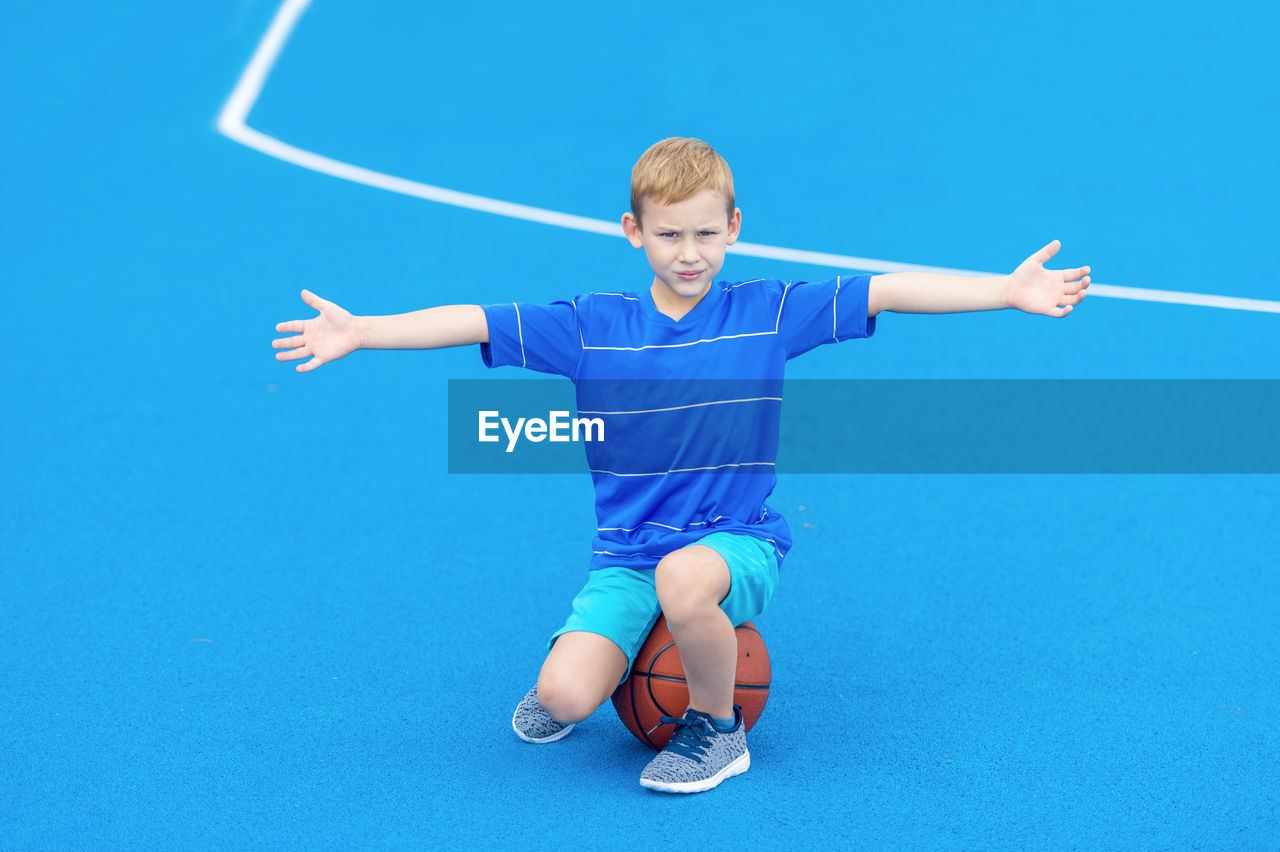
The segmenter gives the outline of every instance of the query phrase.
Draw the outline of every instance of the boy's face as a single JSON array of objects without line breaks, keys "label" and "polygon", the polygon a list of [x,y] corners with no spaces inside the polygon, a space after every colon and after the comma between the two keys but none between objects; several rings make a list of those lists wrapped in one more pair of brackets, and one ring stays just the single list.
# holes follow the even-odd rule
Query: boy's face
[{"label": "boy's face", "polygon": [[725,198],[712,189],[703,189],[686,200],[667,205],[647,200],[643,201],[640,221],[628,211],[622,222],[627,238],[635,248],[643,248],[656,275],[651,290],[655,304],[662,312],[682,315],[692,309],[708,291],[723,264],[726,247],[736,242],[741,224],[741,212],[736,208],[730,216],[726,211]]}]

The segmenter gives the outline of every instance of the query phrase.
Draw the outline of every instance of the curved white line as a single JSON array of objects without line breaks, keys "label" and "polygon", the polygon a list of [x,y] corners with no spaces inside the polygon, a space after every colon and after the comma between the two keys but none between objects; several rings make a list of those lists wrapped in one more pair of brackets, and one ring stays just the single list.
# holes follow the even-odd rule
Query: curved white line
[{"label": "curved white line", "polygon": [[[392,192],[459,207],[563,228],[611,236],[623,236],[620,223],[597,219],[469,194],[371,170],[301,149],[248,127],[246,121],[283,47],[311,0],[284,0],[216,120],[217,130],[228,138],[273,157],[313,171]],[[929,272],[982,278],[995,273],[906,263],[740,242],[728,250],[742,255],[842,269],[881,273],[904,272]],[[1092,283],[1088,294],[1097,296],[1280,314],[1280,302],[1177,291],[1147,289]]]}]

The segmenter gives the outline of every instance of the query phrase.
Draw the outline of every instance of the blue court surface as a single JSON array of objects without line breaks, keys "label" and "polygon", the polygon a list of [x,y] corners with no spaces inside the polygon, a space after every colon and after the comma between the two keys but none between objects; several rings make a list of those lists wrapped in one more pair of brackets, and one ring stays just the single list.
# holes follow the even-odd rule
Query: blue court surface
[{"label": "blue court surface", "polygon": [[[487,371],[476,349],[360,353],[302,376],[274,359],[275,323],[314,315],[297,297],[304,286],[358,314],[397,313],[438,304],[552,300],[602,288],[640,290],[652,279],[641,252],[589,228],[626,210],[630,167],[649,144],[671,134],[709,139],[733,166],[745,242],[789,251],[730,255],[722,278],[824,278],[860,268],[851,262],[803,263],[796,251],[963,270],[1005,272],[1054,237],[1064,242],[1055,267],[1091,264],[1098,284],[1196,295],[1185,305],[1100,287],[1064,321],[1013,314],[882,316],[874,339],[821,348],[792,363],[792,376],[807,378],[1280,379],[1278,83],[1275,6],[1260,3],[824,3],[639,6],[632,4],[139,2],[10,4],[1,28],[5,407],[0,462],[0,849],[352,848],[601,849],[895,848],[1274,849],[1280,844],[1280,485],[1277,475],[782,475],[770,504],[789,518],[796,541],[771,608],[756,621],[773,657],[773,694],[750,739],[752,770],[699,797],[666,797],[636,784],[649,755],[606,705],[563,742],[536,748],[516,739],[508,722],[585,575],[594,521],[587,475],[449,475],[444,414],[448,379],[521,378],[518,370]],[[432,187],[583,218],[551,223],[430,199]]]}]

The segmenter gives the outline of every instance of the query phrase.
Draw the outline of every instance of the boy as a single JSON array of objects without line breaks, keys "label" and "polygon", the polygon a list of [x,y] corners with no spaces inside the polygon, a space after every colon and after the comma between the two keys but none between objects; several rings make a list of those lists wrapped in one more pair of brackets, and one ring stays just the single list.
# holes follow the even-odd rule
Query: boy
[{"label": "boy", "polygon": [[[759,616],[769,601],[791,540],[784,520],[764,504],[773,488],[779,397],[725,393],[726,383],[745,380],[781,383],[785,361],[823,343],[872,336],[878,312],[946,313],[1015,307],[1030,313],[1065,317],[1087,292],[1089,267],[1054,272],[1042,266],[1059,250],[1056,240],[1029,258],[1009,276],[973,279],[924,274],[842,276],[818,284],[756,280],[731,285],[713,281],[742,226],[728,165],[701,140],[673,138],[652,145],[633,168],[631,210],[622,217],[623,232],[634,248],[643,249],[655,276],[648,289],[635,293],[599,292],[544,306],[525,304],[438,307],[395,316],[357,317],[305,290],[301,295],[319,316],[278,324],[277,331],[298,335],[274,341],[278,360],[312,359],[296,368],[303,373],[358,349],[435,348],[479,343],[488,366],[513,365],[566,376],[578,385],[578,410],[611,415],[647,441],[634,470],[603,469],[590,455],[599,524],[588,581],[575,600],[565,625],[553,635],[536,684],[518,705],[512,723],[519,737],[538,744],[559,740],[603,703],[623,679],[660,611],[665,614],[686,671],[691,701],[682,719],[664,719],[676,727],[669,744],[641,773],[641,785],[668,793],[705,791],[750,767],[740,709],[732,703],[736,655],[735,625]],[[629,379],[647,379],[649,389],[668,379],[696,396],[609,411],[609,391]]]}]

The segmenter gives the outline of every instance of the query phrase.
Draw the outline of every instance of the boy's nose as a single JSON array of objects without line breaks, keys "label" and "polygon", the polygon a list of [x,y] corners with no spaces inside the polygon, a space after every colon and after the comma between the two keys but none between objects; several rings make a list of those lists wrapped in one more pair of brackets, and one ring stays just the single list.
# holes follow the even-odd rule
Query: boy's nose
[{"label": "boy's nose", "polygon": [[697,261],[699,256],[696,241],[689,239],[682,241],[679,256],[681,260],[689,262]]}]

